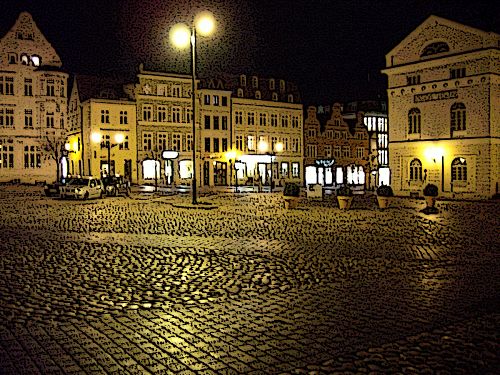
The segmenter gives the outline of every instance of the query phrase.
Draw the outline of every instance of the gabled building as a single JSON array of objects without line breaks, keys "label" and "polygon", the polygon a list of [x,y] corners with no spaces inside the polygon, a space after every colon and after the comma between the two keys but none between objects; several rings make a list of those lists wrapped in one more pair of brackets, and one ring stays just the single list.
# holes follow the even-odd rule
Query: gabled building
[{"label": "gabled building", "polygon": [[23,12],[9,31],[0,40],[0,181],[49,182],[55,180],[67,170],[67,161],[64,155],[65,133],[67,122],[67,86],[68,74],[62,70],[62,63],[57,53],[38,28],[29,13]]},{"label": "gabled building", "polygon": [[368,163],[368,149],[369,145],[367,128],[364,124],[363,112],[358,112],[351,126],[344,117],[340,103],[335,103],[332,107],[330,118],[322,125],[315,106],[308,107],[307,114],[304,125],[305,156],[304,160],[305,168],[305,179],[306,185],[313,184],[335,187],[342,184],[365,186]]},{"label": "gabled building", "polygon": [[368,161],[367,188],[373,191],[377,186],[390,184],[390,175],[388,153],[388,127],[387,102],[382,100],[367,100],[363,101],[356,101],[347,103],[344,107],[343,116],[344,119],[356,119],[359,112],[363,112],[363,122],[367,129],[369,138]]},{"label": "gabled building", "polygon": [[389,163],[391,170],[391,184],[397,195],[421,195],[424,184],[432,183],[438,186],[440,196],[463,198],[487,198],[499,193],[500,159],[500,35],[480,30],[432,15],[427,19],[386,55],[386,67],[383,71],[388,77],[389,139]]},{"label": "gabled building", "polygon": [[108,77],[85,75],[75,75],[73,82],[69,104],[69,126],[67,140],[68,145],[67,152],[69,161],[68,174],[75,175],[104,176],[110,173],[124,176],[134,183],[138,180],[137,166],[136,105],[127,89],[126,81],[120,77]]}]

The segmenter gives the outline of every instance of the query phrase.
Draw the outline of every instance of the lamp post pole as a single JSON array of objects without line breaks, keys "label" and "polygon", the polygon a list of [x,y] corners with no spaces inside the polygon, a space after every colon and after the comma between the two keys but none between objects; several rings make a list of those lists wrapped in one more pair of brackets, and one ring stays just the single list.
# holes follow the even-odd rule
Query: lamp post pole
[{"label": "lamp post pole", "polygon": [[273,191],[273,158],[275,154],[274,151],[273,153],[269,153],[270,157],[270,168],[271,166],[270,175],[270,193],[274,192]]},{"label": "lamp post pole", "polygon": [[191,43],[191,67],[192,89],[192,137],[193,135],[192,144],[192,203],[197,205],[197,192],[196,169],[196,83],[196,44],[197,30],[202,35],[210,35],[215,26],[215,21],[211,13],[205,11],[196,16],[190,27],[184,24],[178,24],[172,27],[170,34],[170,40],[177,48],[187,48],[187,44]]},{"label": "lamp post pole", "polygon": [[234,164],[235,174],[235,190],[237,194],[238,192],[238,169],[236,167],[236,161],[237,163],[236,159]]},{"label": "lamp post pole", "polygon": [[195,205],[197,204],[197,192],[196,169],[196,29],[194,23],[192,26],[190,39],[191,38],[192,59],[192,64],[191,68],[192,72],[192,106],[193,110],[192,117],[192,161],[192,204]]},{"label": "lamp post pole", "polygon": [[110,157],[111,143],[109,139],[106,143],[107,145],[107,156],[108,172],[108,176],[111,176],[111,170]]}]

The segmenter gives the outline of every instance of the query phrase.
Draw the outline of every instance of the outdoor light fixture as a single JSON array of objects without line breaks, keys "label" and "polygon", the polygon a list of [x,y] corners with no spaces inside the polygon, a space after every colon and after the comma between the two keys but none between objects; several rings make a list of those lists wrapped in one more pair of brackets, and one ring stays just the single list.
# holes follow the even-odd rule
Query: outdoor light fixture
[{"label": "outdoor light fixture", "polygon": [[215,28],[215,20],[212,14],[207,11],[203,11],[194,18],[191,28],[184,24],[178,24],[172,27],[169,34],[171,43],[177,48],[182,49],[187,47],[190,41],[191,47],[191,64],[192,86],[192,108],[193,112],[192,121],[192,167],[193,171],[192,176],[192,204],[197,204],[197,200],[196,165],[196,37],[197,33],[203,36],[207,36],[211,34]]},{"label": "outdoor light fixture", "polygon": [[91,134],[91,138],[92,142],[96,143],[100,143],[101,150],[103,148],[107,148],[107,159],[108,171],[108,175],[111,175],[111,161],[110,154],[111,148],[112,148],[119,145],[123,143],[125,136],[121,133],[117,133],[115,134],[114,139],[116,143],[112,144],[109,140],[103,141],[102,138],[101,134],[98,132],[94,132]]},{"label": "outdoor light fixture", "polygon": [[270,165],[271,169],[270,178],[270,192],[272,192],[273,186],[273,161],[276,156],[277,151],[278,152],[282,152],[284,148],[283,143],[279,142],[274,145],[274,150],[268,152],[268,144],[266,141],[262,140],[258,142],[258,150],[263,153],[270,156]]}]

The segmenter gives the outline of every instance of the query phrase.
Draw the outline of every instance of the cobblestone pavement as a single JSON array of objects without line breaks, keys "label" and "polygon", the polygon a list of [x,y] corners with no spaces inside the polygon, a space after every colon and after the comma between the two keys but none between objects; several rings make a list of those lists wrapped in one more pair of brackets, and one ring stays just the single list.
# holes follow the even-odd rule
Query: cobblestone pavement
[{"label": "cobblestone pavement", "polygon": [[388,210],[377,210],[375,198],[357,196],[351,211],[340,211],[334,201],[302,201],[297,210],[284,210],[280,194],[217,194],[200,197],[201,204],[192,208],[189,195],[161,196],[133,194],[132,199],[120,197],[81,202],[45,198],[38,187],[1,186],[0,197],[0,374],[194,374],[359,373],[500,374],[500,247],[499,224],[500,202],[466,202],[438,201],[439,214],[426,216],[419,211],[426,205],[422,200],[396,199]]}]

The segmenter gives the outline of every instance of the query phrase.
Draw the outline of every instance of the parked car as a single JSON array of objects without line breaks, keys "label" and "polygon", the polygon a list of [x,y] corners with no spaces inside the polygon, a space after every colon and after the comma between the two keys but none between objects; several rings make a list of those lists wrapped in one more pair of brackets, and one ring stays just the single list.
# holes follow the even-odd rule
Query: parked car
[{"label": "parked car", "polygon": [[44,192],[45,196],[50,197],[59,197],[60,195],[60,187],[65,185],[61,182],[56,182],[50,183],[44,185]]},{"label": "parked car", "polygon": [[104,187],[101,180],[96,178],[90,177],[80,177],[76,178],[69,179],[66,185],[60,187],[60,194],[61,198],[89,199],[92,198],[102,198],[105,192]]},{"label": "parked car", "polygon": [[106,195],[111,196],[116,196],[122,194],[128,196],[131,190],[130,183],[127,179],[122,176],[107,176],[102,179],[103,184],[105,188]]}]

